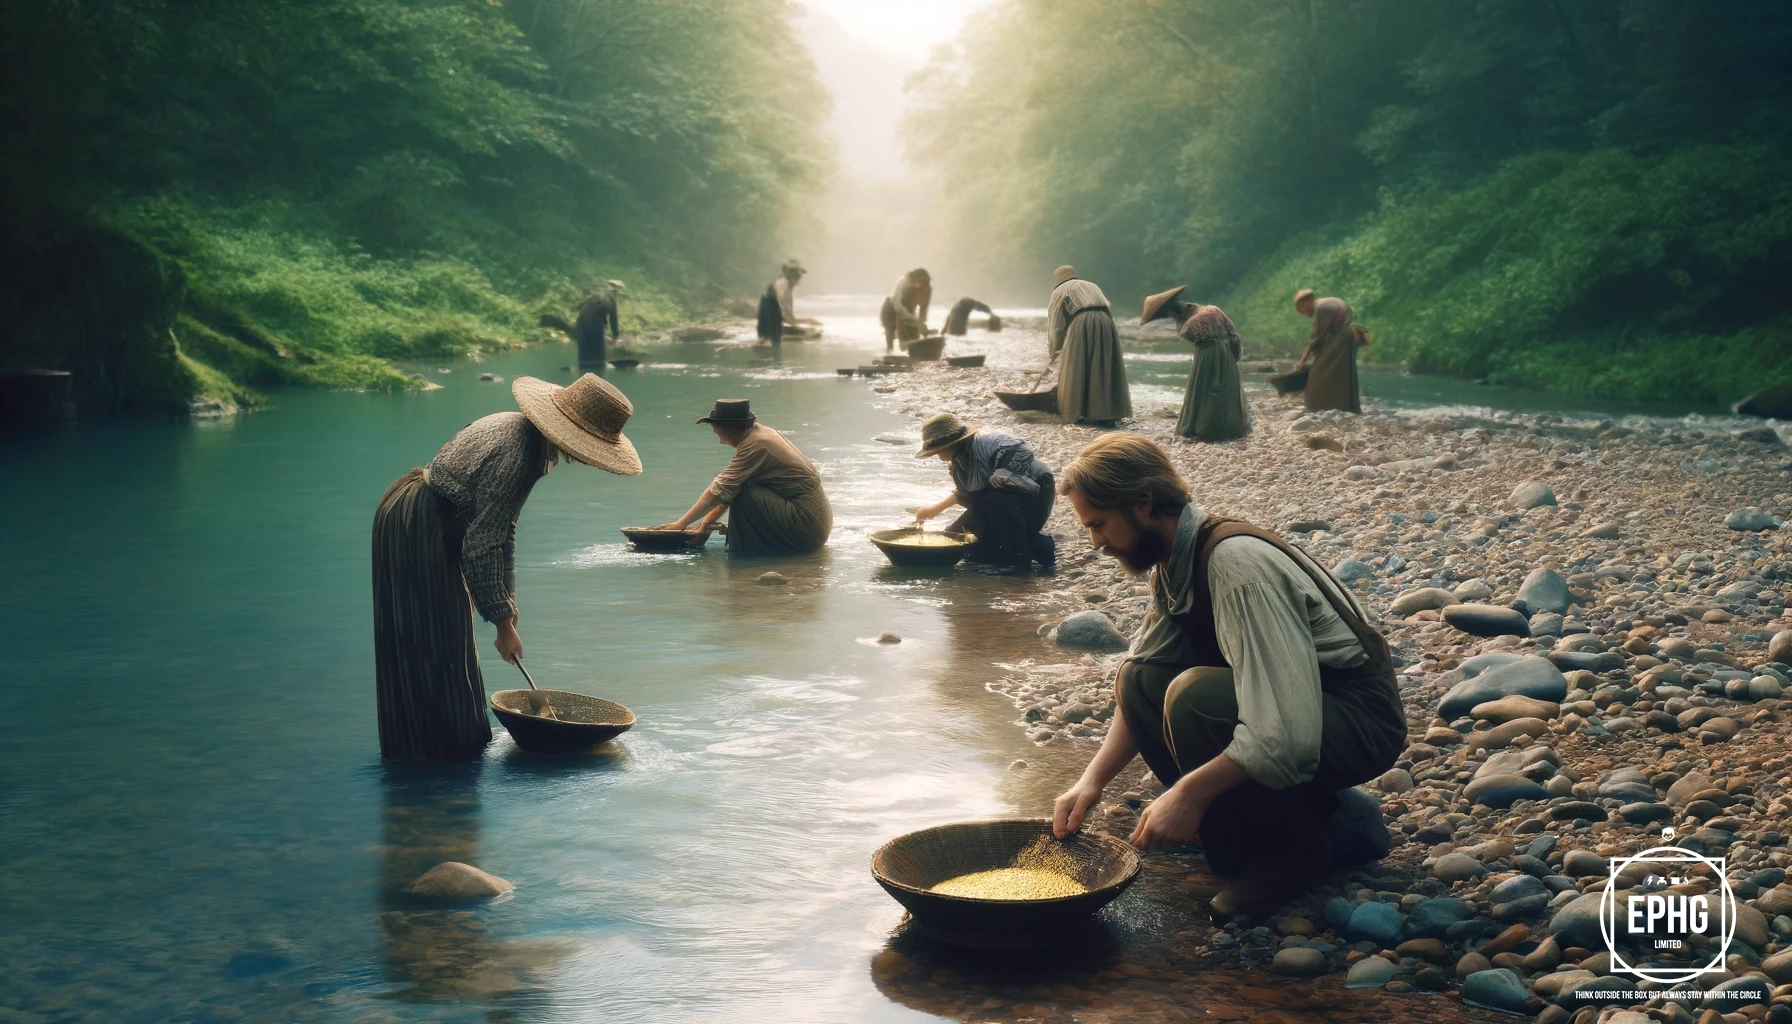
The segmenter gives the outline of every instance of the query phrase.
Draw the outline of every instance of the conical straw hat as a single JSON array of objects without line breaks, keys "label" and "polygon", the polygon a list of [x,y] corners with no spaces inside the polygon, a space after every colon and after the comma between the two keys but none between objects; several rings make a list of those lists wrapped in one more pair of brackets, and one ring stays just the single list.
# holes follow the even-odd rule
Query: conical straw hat
[{"label": "conical straw hat", "polygon": [[632,413],[632,404],[618,388],[589,372],[565,388],[528,375],[514,378],[512,392],[522,412],[555,446],[577,460],[619,475],[639,475],[643,467],[634,446],[621,432]]},{"label": "conical straw hat", "polygon": [[1168,305],[1180,295],[1188,287],[1184,285],[1149,296],[1145,301],[1140,321],[1141,325],[1157,319]]}]

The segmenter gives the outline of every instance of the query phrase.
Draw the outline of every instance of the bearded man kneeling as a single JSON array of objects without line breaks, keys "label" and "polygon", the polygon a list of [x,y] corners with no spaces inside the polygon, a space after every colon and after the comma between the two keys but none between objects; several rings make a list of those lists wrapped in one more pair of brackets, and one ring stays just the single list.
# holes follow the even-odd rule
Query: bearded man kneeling
[{"label": "bearded man kneeling", "polygon": [[1333,847],[1326,823],[1339,805],[1339,791],[1375,778],[1392,766],[1406,744],[1407,726],[1388,644],[1333,575],[1275,535],[1242,522],[1206,514],[1194,505],[1188,486],[1160,447],[1138,434],[1111,434],[1093,443],[1063,470],[1059,486],[1098,550],[1117,559],[1131,574],[1151,573],[1152,608],[1116,678],[1117,714],[1100,750],[1077,783],[1054,803],[1054,830],[1061,836],[1077,830],[1105,787],[1138,754],[1167,789],[1143,810],[1131,841],[1143,850],[1167,850],[1198,839],[1212,869],[1230,882],[1211,902],[1215,915],[1265,918],[1330,872]]}]

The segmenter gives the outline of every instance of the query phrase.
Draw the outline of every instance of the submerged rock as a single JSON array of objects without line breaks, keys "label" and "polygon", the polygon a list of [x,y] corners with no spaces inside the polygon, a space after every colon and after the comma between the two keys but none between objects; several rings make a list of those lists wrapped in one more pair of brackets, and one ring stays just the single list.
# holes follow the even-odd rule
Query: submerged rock
[{"label": "submerged rock", "polygon": [[1128,648],[1128,642],[1105,613],[1093,609],[1070,615],[1060,623],[1057,630],[1056,641],[1059,646],[1107,651],[1118,651]]},{"label": "submerged rock", "polygon": [[513,891],[515,887],[512,883],[465,863],[449,861],[435,866],[412,882],[405,891],[411,894],[435,899],[466,900],[489,898]]}]

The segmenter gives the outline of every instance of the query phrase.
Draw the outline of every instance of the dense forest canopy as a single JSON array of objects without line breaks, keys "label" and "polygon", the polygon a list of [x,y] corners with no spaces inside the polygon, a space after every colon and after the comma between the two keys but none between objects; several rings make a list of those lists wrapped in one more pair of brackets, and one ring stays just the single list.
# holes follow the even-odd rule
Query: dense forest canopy
[{"label": "dense forest canopy", "polygon": [[0,307],[10,322],[5,362],[77,368],[91,400],[118,406],[165,407],[201,390],[247,397],[242,384],[402,384],[383,360],[486,348],[528,336],[540,309],[566,305],[603,277],[629,279],[635,312],[666,313],[764,282],[805,199],[822,188],[831,156],[818,128],[828,105],[784,0],[26,0],[0,8],[0,107],[7,125],[5,271]]},{"label": "dense forest canopy", "polygon": [[1687,0],[1156,0],[1096,4],[1054,0],[996,0],[910,84],[917,101],[906,130],[914,155],[947,174],[955,240],[990,277],[1036,294],[1054,264],[1073,261],[1121,304],[1171,284],[1190,283],[1194,297],[1226,306],[1253,348],[1288,351],[1303,343],[1305,324],[1288,307],[1297,286],[1345,297],[1376,332],[1378,357],[1426,369],[1592,394],[1728,401],[1770,379],[1792,379],[1792,334],[1783,285],[1792,269],[1792,87],[1792,6],[1775,0],[1698,3]]}]

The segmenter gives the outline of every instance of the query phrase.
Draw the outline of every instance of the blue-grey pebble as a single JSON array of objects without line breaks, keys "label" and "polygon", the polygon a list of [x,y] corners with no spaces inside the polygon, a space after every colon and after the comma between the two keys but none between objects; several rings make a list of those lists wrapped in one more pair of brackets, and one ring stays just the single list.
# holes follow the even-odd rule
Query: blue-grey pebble
[{"label": "blue-grey pebble", "polygon": [[1471,973],[1462,983],[1460,993],[1465,1002],[1510,1013],[1524,1013],[1528,994],[1522,981],[1514,971],[1505,967]]},{"label": "blue-grey pebble", "polygon": [[1346,932],[1353,940],[1368,940],[1387,945],[1399,936],[1403,922],[1401,912],[1393,905],[1376,902],[1369,902],[1356,905],[1346,926]]}]

